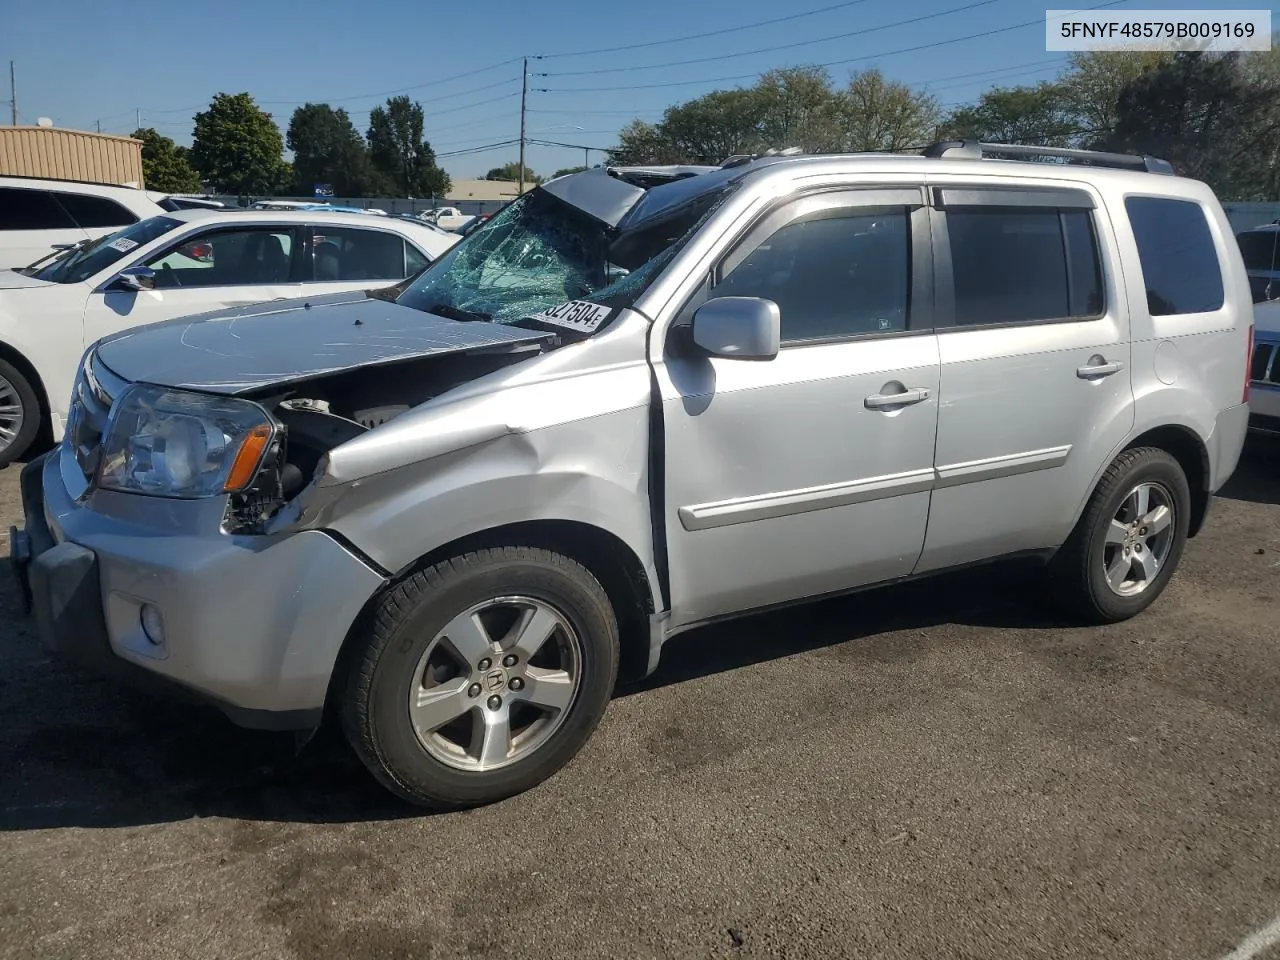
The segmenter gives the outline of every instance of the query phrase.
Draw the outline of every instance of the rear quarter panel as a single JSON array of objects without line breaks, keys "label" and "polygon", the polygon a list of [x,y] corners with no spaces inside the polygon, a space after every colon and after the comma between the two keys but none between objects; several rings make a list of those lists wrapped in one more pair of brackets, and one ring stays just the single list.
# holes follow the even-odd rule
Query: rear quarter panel
[{"label": "rear quarter panel", "polygon": [[[1210,490],[1219,487],[1233,467],[1239,451],[1219,450],[1214,435],[1220,414],[1242,403],[1246,362],[1248,329],[1254,318],[1247,272],[1231,227],[1215,195],[1204,183],[1178,178],[1145,178],[1105,183],[1103,193],[1118,246],[1130,312],[1135,409],[1134,438],[1156,427],[1176,425],[1192,432],[1208,449],[1210,464]],[[1139,250],[1125,204],[1126,198],[1143,196],[1194,201],[1204,211],[1222,274],[1224,299],[1221,309],[1210,312],[1153,317],[1148,304]]]}]

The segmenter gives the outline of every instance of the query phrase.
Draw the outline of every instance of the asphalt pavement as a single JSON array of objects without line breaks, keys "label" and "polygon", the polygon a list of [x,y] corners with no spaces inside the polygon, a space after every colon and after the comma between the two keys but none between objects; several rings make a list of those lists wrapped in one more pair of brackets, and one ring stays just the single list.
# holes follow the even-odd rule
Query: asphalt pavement
[{"label": "asphalt pavement", "polygon": [[[0,578],[0,958],[162,960],[181,958],[758,958],[1161,958],[1280,957],[1263,935],[1280,909],[1280,443],[1254,443],[1164,597],[1140,619],[1103,629],[1072,626],[1045,604],[1034,572],[1002,565],[712,627],[673,641],[655,678],[616,697],[593,741],[569,767],[535,791],[478,811],[425,817],[384,794],[336,738],[321,738],[298,753],[291,737],[241,731],[208,710],[154,700],[66,671],[41,651],[9,577]],[[0,472],[0,530],[19,520],[16,467]]]}]

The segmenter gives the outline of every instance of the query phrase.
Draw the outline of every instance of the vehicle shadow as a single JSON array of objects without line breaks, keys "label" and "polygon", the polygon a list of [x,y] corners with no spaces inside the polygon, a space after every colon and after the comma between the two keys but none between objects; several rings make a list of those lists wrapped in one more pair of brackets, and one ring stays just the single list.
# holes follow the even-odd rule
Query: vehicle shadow
[{"label": "vehicle shadow", "polygon": [[1218,492],[1219,497],[1262,504],[1280,504],[1280,437],[1265,435],[1249,435],[1238,466],[1227,484]]},{"label": "vehicle shadow", "polygon": [[[122,827],[212,816],[270,822],[323,823],[359,822],[421,816],[422,812],[387,793],[363,768],[336,730],[326,728],[300,750],[293,736],[238,729],[213,709],[151,697],[70,671],[45,657],[29,623],[19,615],[15,588],[7,581],[0,588],[0,784],[0,832],[67,827]],[[657,673],[643,683],[618,689],[617,696],[640,696],[666,685],[814,649],[875,639],[866,656],[913,655],[909,638],[897,652],[898,638],[876,635],[946,623],[992,626],[1050,627],[1061,625],[1040,597],[1033,571],[1016,568],[1008,573],[976,570],[782,610],[697,630],[672,640]]]}]

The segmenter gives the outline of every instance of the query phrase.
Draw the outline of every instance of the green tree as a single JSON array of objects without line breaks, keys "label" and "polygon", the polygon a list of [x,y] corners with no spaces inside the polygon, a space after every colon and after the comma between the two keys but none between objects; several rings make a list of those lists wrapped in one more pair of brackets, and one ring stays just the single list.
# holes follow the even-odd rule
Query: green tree
[{"label": "green tree", "polygon": [[1168,63],[1129,82],[1118,99],[1116,127],[1107,144],[1111,149],[1150,154],[1169,160],[1180,174],[1207,182],[1223,200],[1265,199],[1273,183],[1274,141],[1280,125],[1276,107],[1277,87],[1250,76],[1238,54],[1209,54],[1198,52],[1178,52]]},{"label": "green tree", "polygon": [[684,158],[674,145],[670,143],[659,126],[639,120],[633,120],[622,128],[617,138],[620,145],[609,153],[609,163],[616,165],[670,164],[682,162]]},{"label": "green tree", "polygon": [[753,88],[713,92],[683,104],[667,109],[659,126],[662,137],[673,147],[681,162],[709,164],[717,164],[734,155],[757,152],[763,148],[765,102]]},{"label": "green tree", "polygon": [[1073,53],[1069,61],[1069,68],[1056,85],[1063,109],[1075,122],[1082,146],[1096,145],[1106,140],[1116,128],[1120,95],[1129,83],[1171,61],[1172,53],[1161,51],[1096,51]]},{"label": "green tree", "polygon": [[870,69],[854,75],[846,89],[840,92],[836,108],[838,139],[832,149],[843,151],[901,151],[909,147],[925,145],[933,140],[940,118],[940,109],[934,97],[914,91],[905,84],[886,80],[878,69]]},{"label": "green tree", "polygon": [[[520,178],[520,166],[518,161],[513,161],[498,167],[492,168],[485,175],[483,179],[488,180],[518,182]],[[543,182],[543,178],[539,177],[526,165],[524,169],[524,180],[526,184],[538,184]]]},{"label": "green tree", "polygon": [[1043,83],[1033,87],[997,88],[984,93],[976,104],[955,110],[943,126],[943,136],[975,139],[995,143],[1017,143],[1044,146],[1069,146],[1079,131],[1079,126],[1068,107],[1061,88],[1056,84]]},{"label": "green tree", "polygon": [[248,93],[231,94],[219,93],[213,99],[208,110],[196,114],[193,145],[190,152],[191,164],[209,184],[219,191],[243,196],[268,194],[279,190],[287,181],[288,173],[283,157],[284,140],[270,114],[260,110]]},{"label": "green tree", "polygon": [[424,112],[422,106],[405,95],[387,99],[385,105],[372,109],[367,136],[369,156],[373,169],[384,177],[402,195],[408,197],[439,197],[447,194],[452,185],[449,175],[437,164],[434,152],[424,137]]},{"label": "green tree", "polygon": [[751,91],[759,110],[759,147],[781,149],[797,147],[807,152],[820,152],[838,149],[840,138],[838,127],[840,102],[833,91],[829,73],[822,67],[793,67],[766,72]]},{"label": "green tree", "polygon": [[189,162],[187,149],[178,146],[171,138],[162,135],[153,128],[141,128],[134,131],[130,136],[142,141],[142,159],[144,184],[147,189],[170,193],[195,193],[203,190],[200,178]]},{"label": "green tree", "polygon": [[293,111],[285,141],[294,154],[293,169],[294,192],[310,195],[316,183],[329,183],[337,196],[360,196],[373,191],[376,186],[365,142],[352,123],[345,109],[335,109],[327,104],[307,103]]},{"label": "green tree", "polygon": [[551,179],[557,178],[563,176],[584,172],[589,168],[585,166],[574,166],[556,170]]}]

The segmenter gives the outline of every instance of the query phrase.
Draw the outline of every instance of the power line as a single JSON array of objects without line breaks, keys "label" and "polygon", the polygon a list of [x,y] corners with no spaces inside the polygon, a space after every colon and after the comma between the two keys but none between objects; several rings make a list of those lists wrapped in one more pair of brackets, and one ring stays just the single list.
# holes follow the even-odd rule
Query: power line
[{"label": "power line", "polygon": [[444,159],[477,153],[486,152],[490,150],[514,145],[519,143],[519,139],[510,139],[472,148],[435,154],[437,159]]},{"label": "power line", "polygon": [[[1016,24],[955,38],[817,64],[811,66],[828,67],[838,66],[923,50],[979,39],[1033,26],[1044,24],[1044,18]],[[613,87],[585,87],[554,89],[541,88],[536,92],[549,93],[576,93],[665,88],[755,79],[761,75],[761,70],[752,73],[684,81],[672,81],[649,84],[635,84]],[[1081,10],[1095,10],[1119,5],[1129,0],[1108,0]]]},{"label": "power line", "polygon": [[707,32],[639,43],[626,44],[618,46],[585,50],[546,54],[538,59],[566,58],[635,50],[717,36],[721,36],[754,28],[792,21],[862,4],[869,0],[847,0],[843,2],[817,9],[776,18]]},{"label": "power line", "polygon": [[[353,100],[383,97],[397,94],[433,85],[446,83],[476,75],[504,66],[520,62],[522,57],[514,57],[475,69],[443,78],[439,78],[417,84],[380,92],[332,98],[326,98],[314,102],[334,103],[347,102]],[[265,100],[257,102],[263,103],[290,104],[300,102],[288,100]]]},{"label": "power line", "polygon": [[977,0],[962,6],[881,25],[818,38],[759,48],[735,53],[630,67],[615,67],[555,73],[541,73],[536,75],[543,77],[563,77],[593,75],[659,69],[725,60],[790,49],[865,35],[968,11],[995,3],[999,0]]}]

